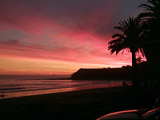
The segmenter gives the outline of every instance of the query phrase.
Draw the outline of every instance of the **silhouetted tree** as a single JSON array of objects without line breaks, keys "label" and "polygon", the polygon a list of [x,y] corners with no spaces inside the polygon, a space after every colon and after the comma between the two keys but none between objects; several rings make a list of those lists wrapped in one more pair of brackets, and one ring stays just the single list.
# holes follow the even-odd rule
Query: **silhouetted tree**
[{"label": "silhouetted tree", "polygon": [[145,12],[139,14],[138,17],[142,21],[147,25],[146,32],[147,30],[147,35],[145,39],[145,42],[142,43],[142,46],[144,50],[146,58],[147,58],[148,63],[150,67],[149,69],[153,75],[154,78],[156,75],[156,78],[160,79],[160,73],[159,75],[160,67],[160,63],[159,65],[160,57],[159,49],[160,39],[160,30],[159,32],[160,26],[160,0],[147,0],[149,1],[145,4],[141,4],[139,7],[145,8]]},{"label": "silhouetted tree", "polygon": [[136,87],[140,85],[137,72],[136,57],[136,52],[140,52],[139,51],[144,55],[143,49],[135,45],[136,44],[140,42],[143,37],[144,30],[145,26],[143,25],[139,19],[131,17],[129,17],[129,19],[122,21],[118,22],[119,26],[115,26],[114,28],[119,30],[123,33],[121,34],[117,33],[112,36],[113,40],[108,43],[109,44],[108,51],[109,49],[112,55],[115,51],[116,52],[116,56],[122,49],[122,54],[126,48],[127,49],[132,53],[132,64],[133,74],[132,72],[133,78],[133,85]]},{"label": "silhouetted tree", "polygon": [[149,1],[145,4],[141,4],[139,7],[145,8],[145,12],[144,13],[140,13],[138,16],[138,18],[140,18],[145,24],[146,22],[148,26],[147,27],[148,35],[147,39],[148,38],[147,40],[153,40],[158,39],[160,38],[159,33],[160,35],[159,27],[160,29],[160,0],[147,0]]}]

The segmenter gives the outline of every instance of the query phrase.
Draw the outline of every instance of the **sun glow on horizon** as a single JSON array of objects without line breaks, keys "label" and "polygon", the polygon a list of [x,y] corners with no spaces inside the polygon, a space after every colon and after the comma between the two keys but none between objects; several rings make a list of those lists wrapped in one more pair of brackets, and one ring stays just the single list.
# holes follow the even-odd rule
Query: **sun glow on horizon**
[{"label": "sun glow on horizon", "polygon": [[61,61],[45,59],[36,59],[30,58],[14,57],[0,57],[0,64],[1,68],[0,70],[0,74],[15,75],[54,75],[52,74],[61,75],[70,75],[78,70],[78,69],[83,68],[101,68],[114,67],[118,67],[116,66],[109,66],[101,64],[95,64],[81,63]]}]

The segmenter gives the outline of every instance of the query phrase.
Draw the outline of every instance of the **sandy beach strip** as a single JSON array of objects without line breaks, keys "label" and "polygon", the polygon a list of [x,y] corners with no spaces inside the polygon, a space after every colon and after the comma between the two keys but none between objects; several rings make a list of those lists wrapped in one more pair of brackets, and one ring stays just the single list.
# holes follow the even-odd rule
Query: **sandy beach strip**
[{"label": "sandy beach strip", "polygon": [[116,111],[130,109],[138,109],[146,107],[152,107],[155,101],[155,100],[159,95],[157,91],[153,93],[149,93],[141,92],[130,87],[126,90],[126,88],[122,86],[120,87],[106,88],[96,89],[84,90],[68,92],[63,93],[59,93],[40,95],[30,96],[17,98],[1,99],[0,102],[0,116],[5,118],[8,119],[31,119],[29,120],[39,119],[39,120],[43,119],[73,120],[71,119],[81,120],[83,119],[92,120],[97,118],[105,114]]}]

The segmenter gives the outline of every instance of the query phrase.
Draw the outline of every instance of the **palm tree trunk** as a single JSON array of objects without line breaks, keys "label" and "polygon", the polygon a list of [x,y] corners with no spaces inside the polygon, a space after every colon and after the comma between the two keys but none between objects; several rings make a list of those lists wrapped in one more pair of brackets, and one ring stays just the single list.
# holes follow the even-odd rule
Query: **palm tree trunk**
[{"label": "palm tree trunk", "polygon": [[133,86],[135,87],[139,87],[140,85],[139,79],[138,76],[137,68],[136,57],[135,53],[137,52],[133,51],[132,54],[132,72]]}]

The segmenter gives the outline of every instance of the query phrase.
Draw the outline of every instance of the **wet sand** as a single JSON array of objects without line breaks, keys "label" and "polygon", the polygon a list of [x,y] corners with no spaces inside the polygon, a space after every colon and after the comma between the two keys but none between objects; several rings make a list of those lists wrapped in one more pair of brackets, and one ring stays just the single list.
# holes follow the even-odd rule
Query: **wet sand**
[{"label": "wet sand", "polygon": [[41,95],[22,97],[18,98],[2,99],[0,101],[0,116],[1,118],[10,119],[14,119],[33,120],[37,119],[42,120],[46,119],[59,120],[75,120],[73,119],[80,120],[93,120],[105,114],[121,110],[134,109],[139,109],[149,107],[151,108],[154,104],[156,98],[159,97],[159,92],[154,90],[150,91],[136,89],[131,87],[126,88],[122,86],[123,87],[106,88],[87,90],[75,91],[63,93],[58,93]]}]

